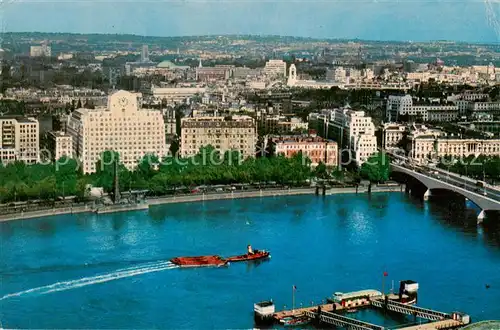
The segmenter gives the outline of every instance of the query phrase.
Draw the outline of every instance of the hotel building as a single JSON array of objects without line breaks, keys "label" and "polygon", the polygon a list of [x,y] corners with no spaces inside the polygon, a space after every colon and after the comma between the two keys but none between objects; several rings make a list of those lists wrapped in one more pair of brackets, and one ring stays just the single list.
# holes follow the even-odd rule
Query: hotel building
[{"label": "hotel building", "polygon": [[96,171],[96,164],[103,152],[107,150],[117,151],[120,155],[120,161],[129,169],[133,169],[145,154],[154,154],[159,157],[164,156],[168,150],[165,140],[165,126],[162,112],[158,110],[139,109],[137,95],[126,91],[119,91],[109,96],[107,107],[92,109],[76,109],[68,119],[67,132],[72,138],[74,152],[81,160],[84,173],[92,173]]},{"label": "hotel building", "polygon": [[180,153],[182,157],[188,157],[196,155],[202,147],[211,145],[223,155],[226,151],[235,150],[239,151],[243,158],[254,157],[256,152],[257,130],[255,122],[251,117],[245,116],[234,116],[230,118],[220,117],[207,117],[181,118],[181,146]]},{"label": "hotel building", "polygon": [[301,151],[304,156],[310,158],[312,166],[316,166],[321,162],[327,166],[338,167],[338,147],[336,141],[330,141],[320,137],[314,136],[280,136],[278,137],[272,137],[268,140],[273,146],[274,153],[277,155],[283,155],[288,158],[289,158]]}]

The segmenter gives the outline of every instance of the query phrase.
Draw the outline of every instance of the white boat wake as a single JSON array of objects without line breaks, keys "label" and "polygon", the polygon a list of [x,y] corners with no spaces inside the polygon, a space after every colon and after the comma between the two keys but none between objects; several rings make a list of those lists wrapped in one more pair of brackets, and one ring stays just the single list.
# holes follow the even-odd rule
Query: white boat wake
[{"label": "white boat wake", "polygon": [[18,292],[5,295],[0,298],[0,301],[10,298],[31,294],[46,294],[56,292],[69,290],[95,284],[103,283],[124,278],[140,275],[148,273],[157,272],[175,268],[179,267],[178,266],[169,261],[160,261],[162,262],[157,262],[139,265],[118,270],[110,273],[88,277],[81,278],[76,280],[72,280],[59,282],[49,285],[34,288]]}]

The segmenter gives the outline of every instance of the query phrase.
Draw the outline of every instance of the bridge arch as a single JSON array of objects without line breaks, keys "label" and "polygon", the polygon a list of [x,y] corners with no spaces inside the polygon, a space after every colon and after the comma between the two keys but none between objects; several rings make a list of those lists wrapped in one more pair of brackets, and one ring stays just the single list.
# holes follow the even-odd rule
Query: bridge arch
[{"label": "bridge arch", "polygon": [[500,202],[475,191],[468,190],[455,184],[450,183],[428,175],[425,173],[419,172],[400,165],[391,164],[392,171],[403,173],[415,179],[428,188],[424,195],[424,199],[426,199],[432,194],[432,190],[445,190],[453,192],[466,198],[478,206],[481,210],[478,216],[478,223],[483,221],[486,215],[485,211],[500,211]]}]

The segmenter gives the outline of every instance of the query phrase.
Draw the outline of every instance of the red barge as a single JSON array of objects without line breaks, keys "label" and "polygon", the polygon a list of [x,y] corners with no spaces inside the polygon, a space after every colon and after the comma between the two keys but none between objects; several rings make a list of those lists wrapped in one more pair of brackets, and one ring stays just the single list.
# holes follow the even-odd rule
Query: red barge
[{"label": "red barge", "polygon": [[252,261],[261,259],[270,258],[270,252],[263,250],[257,250],[253,251],[251,246],[248,244],[248,251],[246,254],[225,258],[215,255],[207,256],[185,257],[177,257],[169,260],[174,264],[180,267],[214,267],[227,266],[231,262]]},{"label": "red barge", "polygon": [[185,257],[177,257],[170,260],[173,263],[181,267],[218,267],[227,265],[228,261],[224,259],[219,256],[213,255],[215,256],[207,256]]}]

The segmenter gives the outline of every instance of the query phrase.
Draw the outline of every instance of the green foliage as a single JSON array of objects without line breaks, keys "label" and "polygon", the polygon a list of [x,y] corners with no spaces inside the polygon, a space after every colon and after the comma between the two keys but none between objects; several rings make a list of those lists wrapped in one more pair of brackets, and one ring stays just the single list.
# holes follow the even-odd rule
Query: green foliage
[{"label": "green foliage", "polygon": [[320,178],[325,179],[328,177],[328,174],[326,165],[322,162],[320,162],[316,167],[314,172],[316,177]]},{"label": "green foliage", "polygon": [[[97,162],[96,169],[96,175],[95,186],[103,187],[104,191],[109,193],[113,191],[113,187],[115,174],[116,161],[119,163],[119,153],[112,151],[105,151]],[[119,171],[123,170],[122,166]]]},{"label": "green foliage", "polygon": [[360,171],[360,175],[364,178],[369,180],[372,182],[376,182],[378,183],[387,181],[389,179],[390,171],[390,158],[384,153],[380,152],[370,157],[367,161],[362,164]]},{"label": "green foliage", "polygon": [[[39,164],[28,166],[21,162],[16,162],[0,167],[0,203],[30,200],[52,200],[58,197],[76,196],[80,201],[88,196],[87,186],[91,184],[102,188],[109,193],[113,193],[116,167],[118,167],[120,191],[135,190],[149,190],[152,195],[162,195],[167,194],[181,187],[189,187],[203,185],[273,182],[292,185],[304,183],[311,175],[310,160],[299,152],[289,159],[282,156],[267,158],[250,158],[243,160],[239,151],[228,151],[221,155],[213,146],[207,146],[200,149],[197,155],[185,159],[166,157],[160,160],[156,155],[145,155],[134,171],[130,171],[120,162],[119,153],[112,151],[105,151],[96,165],[96,173],[89,175],[83,174],[76,160],[63,157],[53,164]],[[326,175],[327,169],[322,163],[316,170],[316,174]]]}]

